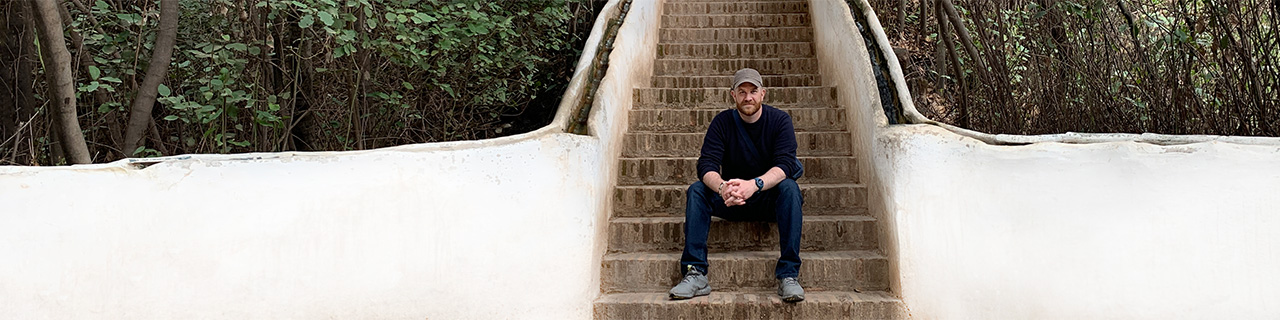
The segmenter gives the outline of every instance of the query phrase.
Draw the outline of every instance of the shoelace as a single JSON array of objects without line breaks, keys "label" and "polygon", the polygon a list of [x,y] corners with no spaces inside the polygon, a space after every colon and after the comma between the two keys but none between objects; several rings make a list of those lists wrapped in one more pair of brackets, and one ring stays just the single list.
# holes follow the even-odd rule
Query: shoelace
[{"label": "shoelace", "polygon": [[784,285],[799,285],[798,282],[798,280],[794,278],[784,278],[783,281]]},{"label": "shoelace", "polygon": [[688,270],[682,282],[692,282],[694,277],[702,274],[696,270],[692,265],[688,265],[687,268]]}]

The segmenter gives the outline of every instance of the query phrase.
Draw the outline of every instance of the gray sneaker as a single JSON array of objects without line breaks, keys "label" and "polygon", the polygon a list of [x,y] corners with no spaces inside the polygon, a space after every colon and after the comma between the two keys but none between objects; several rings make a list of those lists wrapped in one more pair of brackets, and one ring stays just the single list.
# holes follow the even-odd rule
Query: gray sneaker
[{"label": "gray sneaker", "polygon": [[791,303],[803,301],[804,299],[804,291],[797,278],[791,277],[780,279],[778,290],[778,294],[781,296],[783,301]]},{"label": "gray sneaker", "polygon": [[669,291],[669,298],[675,300],[689,299],[698,296],[708,295],[712,289],[709,284],[708,278],[692,266],[687,266],[688,270],[685,275],[684,279]]}]

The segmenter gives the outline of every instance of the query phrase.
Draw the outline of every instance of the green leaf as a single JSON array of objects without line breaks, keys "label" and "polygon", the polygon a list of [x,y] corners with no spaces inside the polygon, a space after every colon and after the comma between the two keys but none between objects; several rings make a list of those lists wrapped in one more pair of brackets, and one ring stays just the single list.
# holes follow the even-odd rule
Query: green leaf
[{"label": "green leaf", "polygon": [[166,97],[171,95],[171,91],[170,88],[163,84],[159,84],[157,90],[160,95]]},{"label": "green leaf", "polygon": [[114,77],[103,77],[99,80],[107,81],[108,82],[121,83],[123,82],[119,79]]},{"label": "green leaf", "polygon": [[322,11],[322,12],[317,13],[318,18],[327,26],[332,26],[334,22],[333,18],[334,18],[330,13]]},{"label": "green leaf", "polygon": [[226,49],[227,48],[238,51],[245,51],[247,50],[247,46],[245,44],[241,43],[234,43],[226,45]]},{"label": "green leaf", "polygon": [[97,80],[101,74],[101,73],[100,69],[94,66],[89,66],[88,69],[92,80]]},{"label": "green leaf", "polygon": [[175,115],[171,115],[164,117],[163,120],[168,121],[173,121],[178,119],[179,117]]},{"label": "green leaf", "polygon": [[297,25],[301,28],[307,28],[311,26],[314,22],[313,18],[309,15],[302,17]]},{"label": "green leaf", "polygon": [[402,86],[407,89],[410,90],[414,90],[414,89],[413,85],[408,82],[402,82]]}]

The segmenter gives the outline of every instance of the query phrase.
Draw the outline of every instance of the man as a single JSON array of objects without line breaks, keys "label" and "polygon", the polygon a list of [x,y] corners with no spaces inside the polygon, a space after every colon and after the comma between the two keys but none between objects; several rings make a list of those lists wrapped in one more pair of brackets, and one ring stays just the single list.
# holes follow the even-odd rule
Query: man
[{"label": "man", "polygon": [[670,290],[670,299],[685,299],[709,294],[711,290],[707,277],[707,241],[712,215],[733,221],[776,221],[779,230],[781,255],[775,267],[775,276],[779,281],[778,293],[786,303],[804,300],[804,292],[797,279],[801,262],[799,255],[802,221],[800,190],[795,180],[803,170],[796,157],[797,146],[792,120],[786,112],[763,104],[766,93],[759,71],[746,68],[736,71],[730,93],[737,108],[719,113],[712,121],[704,139],[697,167],[701,181],[692,183],[687,192],[684,251],[681,260],[682,281]]}]

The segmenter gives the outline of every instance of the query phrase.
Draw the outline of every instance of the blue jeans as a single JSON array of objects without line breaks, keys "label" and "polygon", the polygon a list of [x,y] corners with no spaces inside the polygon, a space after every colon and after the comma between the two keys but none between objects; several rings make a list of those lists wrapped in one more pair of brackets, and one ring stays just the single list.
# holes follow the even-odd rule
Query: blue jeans
[{"label": "blue jeans", "polygon": [[687,189],[686,218],[684,227],[685,243],[680,265],[682,274],[688,271],[688,266],[692,266],[704,274],[708,273],[707,252],[707,243],[712,215],[732,221],[765,221],[777,223],[779,233],[780,257],[775,267],[775,278],[798,277],[801,260],[799,255],[802,224],[802,212],[801,208],[803,201],[798,183],[791,179],[785,179],[774,187],[749,198],[745,205],[726,207],[723,200],[718,193],[700,181],[694,183]]}]

